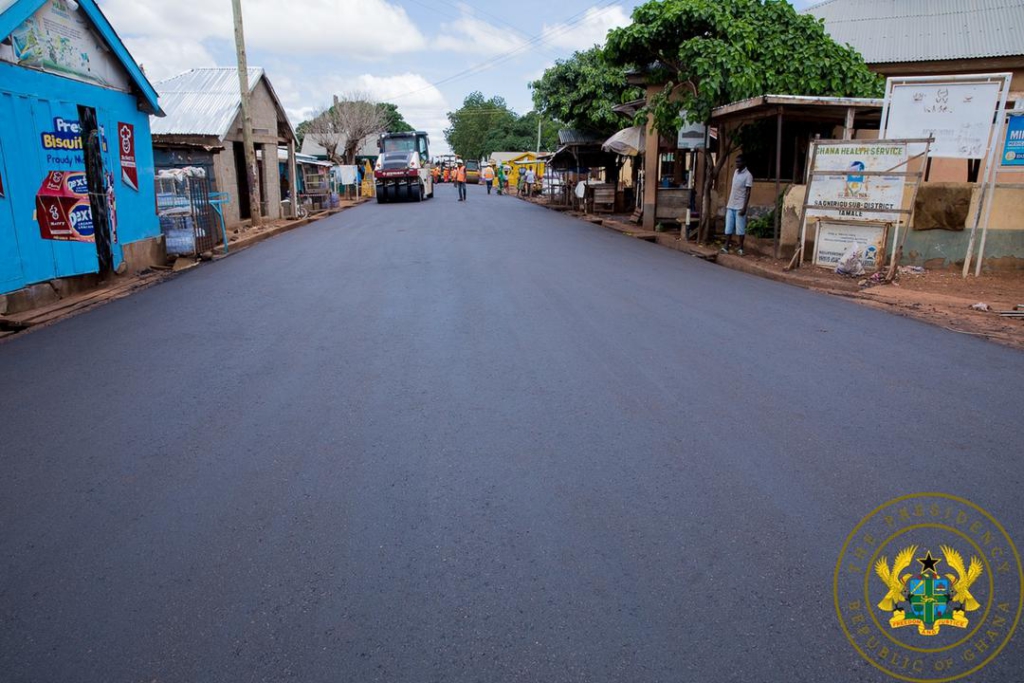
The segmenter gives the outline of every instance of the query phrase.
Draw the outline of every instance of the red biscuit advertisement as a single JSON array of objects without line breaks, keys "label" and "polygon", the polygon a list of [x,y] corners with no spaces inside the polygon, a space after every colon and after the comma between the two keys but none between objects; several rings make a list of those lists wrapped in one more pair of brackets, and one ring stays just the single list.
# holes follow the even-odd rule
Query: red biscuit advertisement
[{"label": "red biscuit advertisement", "polygon": [[36,208],[41,237],[50,240],[90,242],[94,241],[94,225],[89,200],[86,176],[84,171],[51,171],[46,176],[36,196]]},{"label": "red biscuit advertisement", "polygon": [[138,173],[136,160],[134,130],[134,126],[130,124],[119,122],[118,127],[118,137],[122,175],[123,182],[133,189],[138,191]]}]

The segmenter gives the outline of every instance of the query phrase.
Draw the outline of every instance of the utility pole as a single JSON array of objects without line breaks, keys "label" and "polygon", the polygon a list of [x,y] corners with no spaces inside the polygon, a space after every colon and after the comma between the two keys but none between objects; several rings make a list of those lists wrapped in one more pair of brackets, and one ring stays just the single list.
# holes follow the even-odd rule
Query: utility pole
[{"label": "utility pole", "polygon": [[[254,145],[250,105],[250,92],[244,39],[241,0],[232,0],[238,72],[241,98],[241,110],[243,133],[243,141],[250,201],[251,223],[254,228],[262,224],[261,208],[261,198],[258,169]],[[276,153],[274,160],[264,160],[268,163],[276,162]]]},{"label": "utility pole", "polygon": [[536,152],[539,156],[540,153],[542,132],[542,119],[538,116],[538,127],[537,148]]}]

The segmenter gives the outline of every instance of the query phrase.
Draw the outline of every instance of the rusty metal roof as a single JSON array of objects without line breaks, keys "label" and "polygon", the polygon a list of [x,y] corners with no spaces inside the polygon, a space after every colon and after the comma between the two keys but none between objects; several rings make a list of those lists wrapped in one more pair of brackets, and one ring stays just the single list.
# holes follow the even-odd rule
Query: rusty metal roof
[{"label": "rusty metal roof", "polygon": [[600,145],[606,139],[592,132],[569,129],[563,129],[558,131],[559,144],[562,146],[568,145],[572,146],[585,145]]},{"label": "rusty metal roof", "polygon": [[[165,118],[152,120],[152,132],[154,136],[167,135],[213,136],[223,140],[229,133],[232,125],[239,113],[241,104],[237,69],[233,67],[209,67],[195,69],[155,84],[162,105],[167,114]],[[261,80],[265,82],[279,111],[279,117],[291,128],[284,110],[262,68],[250,67],[248,73],[250,92],[254,91]]]},{"label": "rusty metal roof", "polygon": [[837,42],[851,45],[861,53],[868,64],[935,61],[1024,55],[1024,0],[828,0],[803,11],[824,20],[826,30]]}]

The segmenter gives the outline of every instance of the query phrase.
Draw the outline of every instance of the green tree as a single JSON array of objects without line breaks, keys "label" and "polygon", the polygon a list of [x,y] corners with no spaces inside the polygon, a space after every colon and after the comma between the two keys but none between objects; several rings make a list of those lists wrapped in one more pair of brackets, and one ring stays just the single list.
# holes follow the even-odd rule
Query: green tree
[{"label": "green tree", "polygon": [[379,106],[383,109],[386,120],[386,125],[385,130],[388,132],[410,132],[415,130],[404,118],[402,114],[398,111],[398,106],[391,103],[381,103]]},{"label": "green tree", "polygon": [[622,127],[623,118],[613,111],[612,107],[642,97],[642,90],[627,83],[626,74],[622,68],[609,63],[601,47],[595,47],[586,51],[574,53],[570,59],[557,61],[556,65],[546,70],[540,79],[530,84],[536,109],[552,119],[562,121],[574,128],[611,136]]},{"label": "green tree", "polygon": [[518,117],[507,128],[497,128],[489,132],[485,140],[483,158],[489,157],[491,153],[498,151],[536,151],[538,139],[538,124],[540,124],[541,133],[540,152],[551,152],[556,150],[558,145],[558,131],[560,127],[559,123],[533,111]]},{"label": "green tree", "polygon": [[[729,103],[766,94],[785,94],[823,96],[880,96],[885,86],[881,78],[868,70],[860,54],[851,47],[838,44],[827,35],[821,21],[810,15],[800,14],[785,0],[652,0],[634,9],[631,25],[610,31],[605,52],[610,63],[623,68],[638,66],[646,68],[650,83],[664,85],[647,103],[657,129],[672,138],[683,123],[710,123],[712,109]],[[718,163],[711,165],[711,150],[704,150],[707,159],[701,217],[701,240],[709,236],[711,182],[721,170],[739,137],[737,129],[724,134],[720,129]],[[686,112],[686,121],[681,120],[680,109]]]},{"label": "green tree", "polygon": [[480,91],[475,91],[465,98],[462,107],[455,111],[447,114],[450,125],[444,132],[445,138],[454,153],[466,159],[480,159],[497,150],[489,148],[488,139],[494,131],[511,129],[517,119],[516,115],[507,105],[503,97],[497,96],[486,98]]},{"label": "green tree", "polygon": [[311,124],[311,120],[305,120],[298,124],[295,129],[297,140],[297,145],[299,149],[301,149],[305,136],[307,135]]}]

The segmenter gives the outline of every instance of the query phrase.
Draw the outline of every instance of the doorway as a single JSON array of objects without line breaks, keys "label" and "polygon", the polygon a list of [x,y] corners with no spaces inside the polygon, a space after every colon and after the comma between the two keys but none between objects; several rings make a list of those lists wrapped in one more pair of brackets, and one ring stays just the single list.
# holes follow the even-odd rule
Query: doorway
[{"label": "doorway", "polygon": [[100,274],[113,271],[114,262],[112,247],[110,209],[107,199],[107,189],[102,154],[102,142],[95,108],[79,105],[78,109],[85,160],[86,174],[94,232],[96,249]]},{"label": "doorway", "polygon": [[251,213],[250,194],[248,182],[248,175],[243,143],[239,142],[233,142],[232,146],[234,158],[234,162],[237,181],[237,198],[239,209],[239,216],[241,220],[247,220],[251,218]]}]

